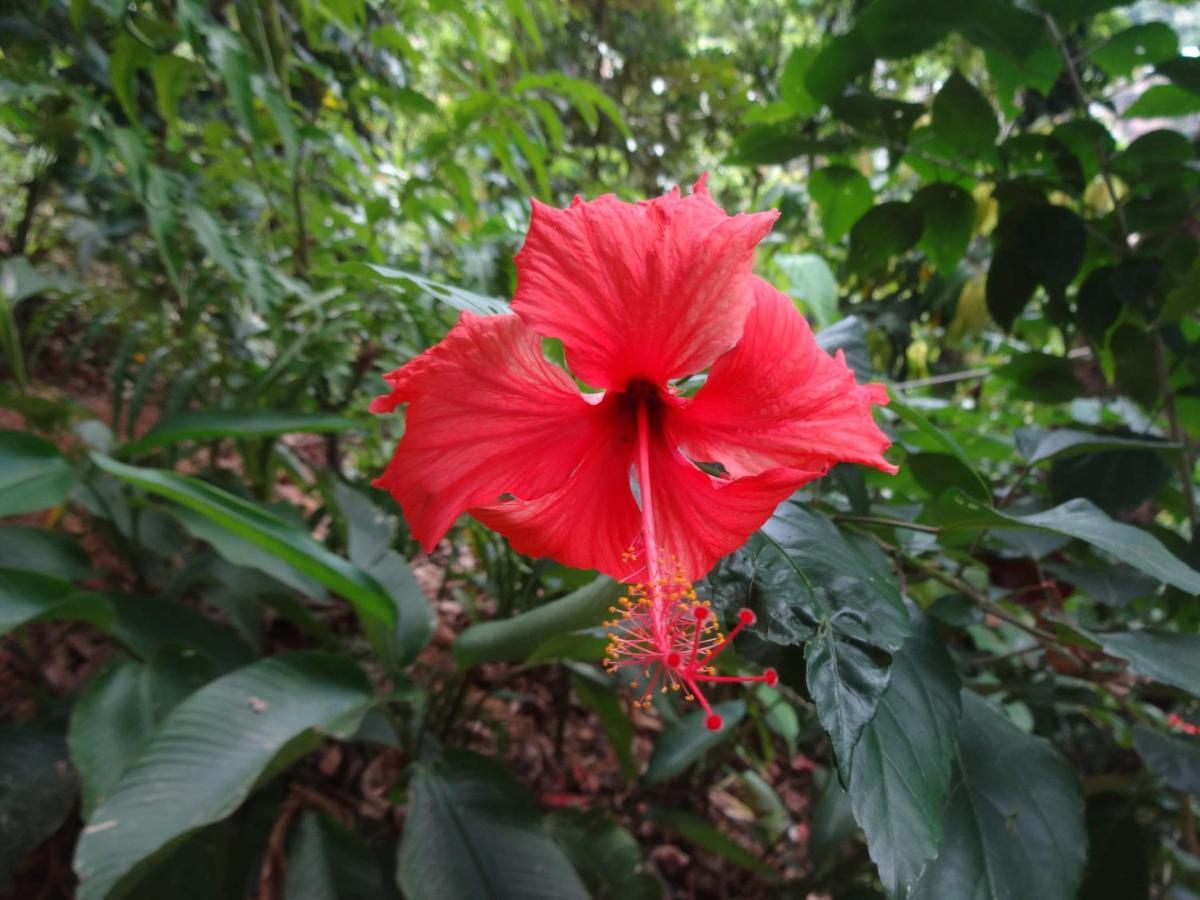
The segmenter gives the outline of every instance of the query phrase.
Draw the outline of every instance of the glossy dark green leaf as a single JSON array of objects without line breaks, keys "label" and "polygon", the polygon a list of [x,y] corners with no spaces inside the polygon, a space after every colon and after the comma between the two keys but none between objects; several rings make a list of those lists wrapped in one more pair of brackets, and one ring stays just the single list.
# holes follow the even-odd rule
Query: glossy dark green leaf
[{"label": "glossy dark green leaf", "polygon": [[120,453],[127,457],[137,456],[150,450],[186,441],[205,441],[225,438],[248,439],[272,437],[290,433],[324,433],[344,431],[355,426],[351,420],[336,415],[272,410],[203,410],[181,413],[160,422],[143,437],[122,447]]},{"label": "glossy dark green leaf", "polygon": [[0,431],[0,517],[12,516],[59,505],[65,500],[77,477],[75,470],[50,442],[30,434],[14,431]]},{"label": "glossy dark green leaf", "polygon": [[974,199],[967,191],[957,186],[944,183],[935,183],[924,187],[914,195],[913,203],[920,211],[923,217],[923,228],[919,246],[939,270],[947,273],[952,272],[965,253],[975,226],[976,206]]},{"label": "glossy dark green leaf", "polygon": [[1154,496],[1171,479],[1173,468],[1158,454],[1149,450],[1114,450],[1058,458],[1051,464],[1048,485],[1051,499],[1057,504],[1078,498],[1088,499],[1113,517],[1124,518]]},{"label": "glossy dark green leaf", "polygon": [[113,607],[116,617],[107,630],[124,646],[143,658],[148,658],[173,645],[200,651],[224,672],[251,662],[253,657],[251,649],[231,628],[191,606],[173,599],[140,595],[106,594],[106,599]]},{"label": "glossy dark green leaf", "polygon": [[935,45],[949,34],[959,16],[951,3],[944,0],[878,0],[861,10],[856,24],[874,53],[882,59],[899,59],[919,52]]},{"label": "glossy dark green leaf", "polygon": [[1160,64],[1176,56],[1178,49],[1178,37],[1168,25],[1162,22],[1145,22],[1117,32],[1091,54],[1091,59],[1111,77],[1127,76],[1138,66]]},{"label": "glossy dark green leaf", "polygon": [[1144,628],[1137,630],[1104,632],[1088,631],[1084,633],[1098,643],[1107,654],[1127,661],[1134,672],[1182,690],[1200,698],[1200,634],[1175,632],[1156,628]]},{"label": "glossy dark green leaf", "polygon": [[28,569],[68,580],[75,580],[85,578],[92,574],[91,562],[87,554],[75,539],[68,534],[31,527],[10,526],[0,528],[0,568]]},{"label": "glossy dark green leaf", "polygon": [[996,114],[991,105],[978,89],[956,70],[942,85],[934,99],[932,107],[932,126],[935,133],[953,146],[966,158],[975,159],[991,148],[999,132]]},{"label": "glossy dark green leaf", "polygon": [[1075,771],[1046,740],[1023,733],[975,693],[963,691],[957,772],[943,826],[945,837],[941,850],[912,889],[912,900],[940,900],[951,897],[967,900],[1072,900],[1080,884],[1087,853],[1083,800]]},{"label": "glossy dark green leaf", "polygon": [[1037,279],[1028,268],[1017,250],[1002,245],[994,253],[988,269],[986,284],[986,301],[989,314],[1003,330],[1010,331],[1032,297],[1037,285]]},{"label": "glossy dark green leaf", "polygon": [[663,888],[653,876],[638,871],[642,864],[639,844],[631,833],[598,809],[585,810],[569,809],[557,810],[546,817],[546,825],[551,838],[563,848],[595,900],[658,900],[663,897]]},{"label": "glossy dark green leaf", "polygon": [[1108,451],[1124,451],[1147,450],[1171,455],[1181,449],[1181,444],[1150,435],[1140,435],[1083,431],[1078,429],[1064,428],[1049,430],[1034,428],[1016,429],[1014,436],[1017,450],[1028,464],[1036,464],[1047,460]]},{"label": "glossy dark green leaf", "polygon": [[834,101],[829,105],[834,116],[851,127],[862,138],[875,142],[891,145],[902,145],[906,142],[913,125],[925,112],[924,106],[866,93],[852,92]]},{"label": "glossy dark green leaf", "polygon": [[888,896],[901,896],[936,854],[943,838],[942,819],[956,753],[958,720],[960,712],[959,681],[952,659],[928,621],[921,617],[914,622],[912,634],[893,659],[890,680],[872,719],[865,727],[853,753],[853,774],[848,789],[855,817],[866,834],[868,846]]},{"label": "glossy dark green leaf", "polygon": [[532,799],[503,766],[491,759],[464,752],[452,753],[439,765],[420,764],[413,777],[406,821],[399,852],[396,878],[406,897],[435,897],[444,900],[475,900],[482,897],[528,900],[566,900],[589,897],[588,891],[566,855],[548,836],[542,818]]},{"label": "glossy dark green leaf", "polygon": [[262,660],[208,684],[176,707],[154,734],[145,749],[89,819],[76,851],[75,869],[80,877],[79,900],[98,900],[132,885],[162,853],[199,827],[219,821],[234,812],[280,753],[306,749],[294,740],[315,730],[334,731],[345,728],[364,712],[373,696],[369,685],[358,667],[346,658],[315,652],[305,652]]},{"label": "glossy dark green leaf", "polygon": [[102,595],[79,591],[63,580],[34,571],[19,569],[0,569],[0,637],[33,621],[62,620],[75,620],[87,622],[103,629],[112,624],[114,613],[111,605]]},{"label": "glossy dark green leaf", "polygon": [[668,809],[660,807],[651,807],[650,818],[667,830],[694,844],[701,849],[753,874],[766,878],[772,877],[775,873],[762,859],[725,835],[710,822],[683,810]]},{"label": "glossy dark green leaf", "polygon": [[753,124],[737,135],[730,153],[725,161],[732,165],[752,166],[784,164],[800,156],[808,154],[840,152],[848,143],[834,136],[822,138],[814,137],[804,123],[789,119],[784,121]]},{"label": "glossy dark green leaf", "polygon": [[6,884],[27,855],[58,830],[74,807],[77,794],[76,778],[67,759],[66,745],[61,735],[30,723],[1,723],[0,728],[0,888]]},{"label": "glossy dark green leaf", "polygon": [[835,165],[818,170],[811,175],[808,182],[809,193],[820,210],[822,227],[826,240],[831,243],[839,241],[850,229],[859,218],[871,208],[874,201],[874,194],[868,181],[862,173],[847,166]]},{"label": "glossy dark green leaf", "polygon": [[683,716],[676,722],[668,724],[656,740],[653,753],[643,777],[645,784],[652,785],[666,781],[682,773],[702,758],[711,749],[729,738],[745,715],[745,701],[733,700],[713,704],[713,711],[723,719],[723,726],[718,730],[711,730],[706,725],[707,715],[703,709],[697,708]]},{"label": "glossy dark green leaf", "polygon": [[1133,728],[1134,745],[1148,769],[1172,788],[1192,794],[1195,798],[1200,799],[1200,742],[1195,739],[1168,735],[1138,722]]},{"label": "glossy dark green leaf", "polygon": [[[369,634],[379,639],[395,627],[396,618],[393,600],[374,578],[327,550],[306,533],[298,530],[261,507],[223,491],[195,478],[159,470],[132,467],[95,454],[92,460],[103,470],[126,482],[173,501],[233,539],[244,542],[344,596],[354,607]],[[236,564],[242,564],[242,559],[230,559]],[[267,572],[278,577],[278,571]]]},{"label": "glossy dark green leaf", "polygon": [[534,607],[511,618],[476,624],[467,628],[456,640],[453,647],[456,663],[464,669],[485,662],[522,662],[548,639],[567,632],[597,626],[609,617],[609,609],[625,589],[622,585],[605,577],[601,577],[565,597]]},{"label": "glossy dark green leaf", "polygon": [[300,817],[292,832],[282,894],[283,900],[387,900],[398,897],[398,893],[385,874],[378,858],[360,837],[344,825],[310,810]]},{"label": "glossy dark green leaf", "polygon": [[1114,520],[1087,500],[1073,500],[1045,511],[1027,515],[1018,515],[986,507],[958,492],[950,492],[939,500],[931,514],[946,531],[963,530],[1016,528],[1055,533],[1081,540],[1158,579],[1190,594],[1200,593],[1200,574],[1174,556],[1149,532]]},{"label": "glossy dark green leaf", "polygon": [[[994,369],[993,374],[1009,384],[1009,388],[1014,399],[1031,400],[1044,403],[1067,403],[1084,392],[1084,387],[1075,375],[1073,362],[1066,357],[1042,352],[1028,352],[1013,355],[1008,362]],[[996,264],[994,260],[993,272]]]},{"label": "glossy dark green leaf", "polygon": [[1200,58],[1179,56],[1159,63],[1155,68],[1158,73],[1166,76],[1174,83],[1195,93],[1200,93]]},{"label": "glossy dark green leaf", "polygon": [[923,234],[924,222],[921,211],[912,204],[892,201],[874,206],[855,222],[850,231],[849,263],[852,269],[862,275],[874,274],[885,268],[892,258],[903,254],[917,244]]}]

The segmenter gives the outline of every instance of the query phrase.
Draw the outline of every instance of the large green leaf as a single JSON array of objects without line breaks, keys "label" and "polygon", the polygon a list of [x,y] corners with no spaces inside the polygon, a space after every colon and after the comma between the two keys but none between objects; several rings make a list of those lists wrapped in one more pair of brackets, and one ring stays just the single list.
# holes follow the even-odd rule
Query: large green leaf
[{"label": "large green leaf", "polygon": [[1075,771],[1047,741],[1024,733],[974,693],[963,690],[957,778],[945,815],[943,847],[911,891],[912,900],[1030,900],[1072,900],[1079,886],[1087,853],[1083,801]]},{"label": "large green leaf", "polygon": [[569,809],[558,810],[547,816],[546,823],[550,835],[565,851],[572,863],[583,878],[594,900],[658,900],[663,897],[663,888],[652,875],[640,872],[641,856],[639,845],[631,833],[597,808],[587,810]]},{"label": "large green leaf", "polygon": [[869,182],[862,173],[847,166],[835,165],[818,170],[811,175],[808,182],[809,193],[820,209],[822,227],[827,241],[832,243],[841,239],[856,221],[872,207],[874,195]]},{"label": "large green leaf", "polygon": [[959,680],[952,660],[928,621],[922,617],[915,620],[912,634],[893,659],[890,681],[871,720],[865,727],[853,753],[853,772],[848,791],[856,819],[866,834],[868,847],[888,896],[902,896],[936,854],[943,840],[943,813],[951,782],[960,709]]},{"label": "large green leaf", "polygon": [[830,732],[843,780],[850,777],[853,747],[887,685],[891,654],[900,648],[909,634],[909,618],[888,564],[873,544],[851,542],[826,518],[791,502],[784,504],[743,549],[721,561],[707,579],[715,605],[729,616],[736,607],[747,606],[757,614],[750,632],[770,644],[793,645],[805,642],[806,679],[822,725]]},{"label": "large green leaf", "polygon": [[723,719],[723,726],[718,730],[711,730],[706,725],[707,715],[703,709],[696,709],[680,718],[677,722],[668,724],[656,741],[644,778],[646,784],[657,784],[679,775],[704,756],[708,750],[727,739],[745,715],[745,701],[734,700],[713,704],[713,711]]},{"label": "large green leaf", "polygon": [[1200,574],[1169,553],[1157,539],[1146,531],[1114,520],[1089,501],[1080,499],[1070,501],[1043,512],[1020,516],[984,506],[958,491],[950,491],[938,499],[923,518],[948,531],[1016,528],[1061,534],[1087,542],[1135,568],[1191,594],[1200,594]]},{"label": "large green leaf", "polygon": [[802,303],[804,308],[816,321],[818,330],[827,328],[837,321],[838,290],[834,276],[827,262],[816,253],[780,254],[774,257],[775,262],[783,272],[788,281],[787,292],[793,299]]},{"label": "large green leaf", "polygon": [[[261,507],[221,490],[198,479],[160,470],[132,467],[93,453],[96,466],[122,480],[173,501],[209,523],[211,527],[266,553],[343,596],[354,606],[368,635],[378,644],[388,639],[397,622],[393,599],[374,578],[317,543],[311,536],[295,528]],[[240,565],[244,559],[230,559]],[[278,577],[278,570],[267,572]]]},{"label": "large green leaf", "polygon": [[396,521],[372,503],[363,493],[340,482],[334,489],[334,496],[347,522],[347,551],[351,562],[384,587],[392,600],[395,611],[396,625],[390,634],[381,636],[381,651],[392,666],[398,669],[412,661],[431,639],[436,625],[436,617],[431,603],[417,583],[405,558],[393,548],[396,536]]},{"label": "large green leaf", "polygon": [[1051,459],[1112,450],[1150,450],[1158,452],[1178,451],[1183,445],[1150,436],[1130,436],[1082,431],[1077,429],[1063,428],[1049,431],[1037,428],[1022,428],[1016,430],[1014,436],[1017,449],[1028,464],[1035,464]]},{"label": "large green leaf", "polygon": [[5,723],[0,725],[0,888],[4,887],[25,857],[59,828],[73,808],[76,796],[76,779],[67,761],[66,747],[62,736],[34,725]]},{"label": "large green leaf", "polygon": [[888,410],[914,429],[923,440],[925,449],[938,449],[953,458],[946,463],[958,469],[961,474],[954,477],[959,478],[972,485],[967,493],[974,498],[990,503],[991,491],[989,484],[978,471],[970,457],[956,440],[944,430],[937,427],[919,411],[907,403],[893,389],[890,393]]},{"label": "large green leaf", "polygon": [[33,435],[22,432],[0,430],[0,517],[11,516],[56,506],[65,500],[77,477],[74,469],[51,443]]},{"label": "large green leaf", "polygon": [[75,868],[80,877],[79,900],[97,900],[130,888],[166,850],[197,829],[231,815],[271,765],[313,745],[297,737],[350,728],[372,700],[371,688],[359,668],[343,657],[313,651],[262,660],[208,684],[177,706],[154,734],[146,748],[90,817],[76,851]]},{"label": "large green leaf", "polygon": [[1139,630],[1108,632],[1083,631],[1086,635],[1097,642],[1107,654],[1126,660],[1135,672],[1185,691],[1196,697],[1200,697],[1200,634],[1175,632],[1154,628],[1144,628]]},{"label": "large green leaf", "polygon": [[0,637],[32,621],[59,620],[76,620],[88,622],[101,628],[107,628],[113,620],[114,614],[111,604],[101,595],[79,591],[63,580],[38,572],[19,569],[0,569]]},{"label": "large green leaf", "polygon": [[852,270],[863,275],[871,275],[885,268],[891,259],[904,253],[916,245],[922,236],[924,220],[920,209],[909,203],[890,201],[872,207],[854,223],[850,231],[850,250],[848,260]]},{"label": "large green leaf", "polygon": [[1160,22],[1149,22],[1124,29],[1111,37],[1091,54],[1092,60],[1109,75],[1115,77],[1129,75],[1135,67],[1162,63],[1174,57],[1178,50],[1178,37],[1167,24]]},{"label": "large green leaf", "polygon": [[975,223],[976,204],[972,195],[959,186],[941,182],[925,186],[914,195],[913,204],[921,211],[923,218],[923,230],[919,243],[920,248],[942,273],[951,273],[966,252]]},{"label": "large green leaf", "polygon": [[386,878],[377,858],[360,836],[330,818],[310,811],[300,818],[291,837],[282,900],[388,900],[399,896],[395,886]]},{"label": "large green leaf", "polygon": [[466,629],[453,644],[454,657],[460,667],[466,668],[485,662],[520,662],[526,659],[549,639],[562,634],[597,625],[607,617],[609,608],[626,588],[606,577],[600,577],[565,597],[540,605],[511,618],[476,624]]},{"label": "large green leaf", "polygon": [[225,410],[215,409],[179,413],[158,423],[144,437],[123,446],[120,451],[123,456],[135,456],[153,449],[186,441],[202,441],[226,438],[249,439],[270,437],[291,433],[320,433],[344,431],[354,427],[354,422],[343,417],[324,413],[312,413],[270,410]]},{"label": "large green leaf", "polygon": [[0,528],[0,567],[32,570],[70,580],[85,578],[93,573],[88,555],[74,538],[66,534],[33,527],[10,526]]},{"label": "large green leaf", "polygon": [[1148,769],[1174,789],[1190,793],[1200,801],[1200,742],[1164,734],[1154,728],[1138,723],[1133,726],[1134,745]]},{"label": "large green leaf", "polygon": [[996,115],[987,99],[956,70],[946,80],[939,90],[932,104],[932,126],[935,133],[954,147],[965,157],[974,160],[991,148],[999,132]]},{"label": "large green leaf", "polygon": [[403,290],[401,285],[407,282],[431,297],[454,308],[482,315],[504,314],[510,312],[506,302],[499,298],[482,295],[457,287],[434,281],[417,273],[369,263],[368,267],[376,274],[382,277],[388,286]]},{"label": "large green leaf", "polygon": [[566,900],[589,897],[588,891],[562,850],[547,836],[543,820],[532,799],[504,767],[492,760],[471,753],[455,752],[439,765],[419,764],[413,777],[406,821],[397,862],[397,881],[407,897],[446,900],[477,900],[483,898],[533,900]]}]

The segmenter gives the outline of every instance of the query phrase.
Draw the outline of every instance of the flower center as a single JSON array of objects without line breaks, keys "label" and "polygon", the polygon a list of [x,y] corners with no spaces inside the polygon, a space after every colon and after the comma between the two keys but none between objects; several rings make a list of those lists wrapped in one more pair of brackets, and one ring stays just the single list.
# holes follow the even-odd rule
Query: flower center
[{"label": "flower center", "polygon": [[[630,583],[628,593],[610,611],[618,616],[605,624],[611,629],[605,667],[612,671],[625,666],[640,666],[648,684],[638,703],[648,708],[654,691],[683,691],[686,699],[698,701],[706,713],[706,727],[716,731],[723,724],[699,686],[703,683],[736,682],[763,682],[774,685],[778,677],[772,668],[757,676],[718,676],[712,661],[729,646],[736,634],[756,620],[751,609],[742,609],[728,635],[722,635],[709,601],[699,601],[694,587],[671,556],[661,551],[657,541],[654,520],[654,497],[649,460],[650,404],[659,398],[657,388],[645,381],[631,384],[630,398],[636,403],[637,443],[636,472],[640,490],[645,583]],[[653,401],[642,384],[653,392]]]}]

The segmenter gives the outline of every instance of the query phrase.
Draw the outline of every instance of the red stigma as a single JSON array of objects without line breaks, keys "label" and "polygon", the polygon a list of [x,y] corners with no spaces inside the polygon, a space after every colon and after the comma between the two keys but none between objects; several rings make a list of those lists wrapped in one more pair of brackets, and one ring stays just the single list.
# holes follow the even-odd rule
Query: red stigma
[{"label": "red stigma", "polygon": [[707,729],[714,732],[720,730],[723,724],[723,719],[719,714],[711,713],[705,718],[705,724]]},{"label": "red stigma", "polygon": [[768,668],[763,674],[763,679],[768,686],[774,686],[778,683],[779,679],[777,671],[773,668]]},{"label": "red stigma", "polygon": [[753,611],[747,608],[741,608],[737,615],[738,621],[743,625],[753,625],[756,621],[756,616]]}]

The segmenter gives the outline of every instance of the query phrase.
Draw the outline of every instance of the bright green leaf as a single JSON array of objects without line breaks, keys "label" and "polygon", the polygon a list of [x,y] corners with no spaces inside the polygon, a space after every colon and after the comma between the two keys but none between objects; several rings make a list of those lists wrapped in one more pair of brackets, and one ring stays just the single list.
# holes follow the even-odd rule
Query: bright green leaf
[{"label": "bright green leaf", "polygon": [[21,432],[0,430],[0,517],[11,516],[59,505],[65,500],[77,478],[76,472],[51,443],[34,435]]}]

